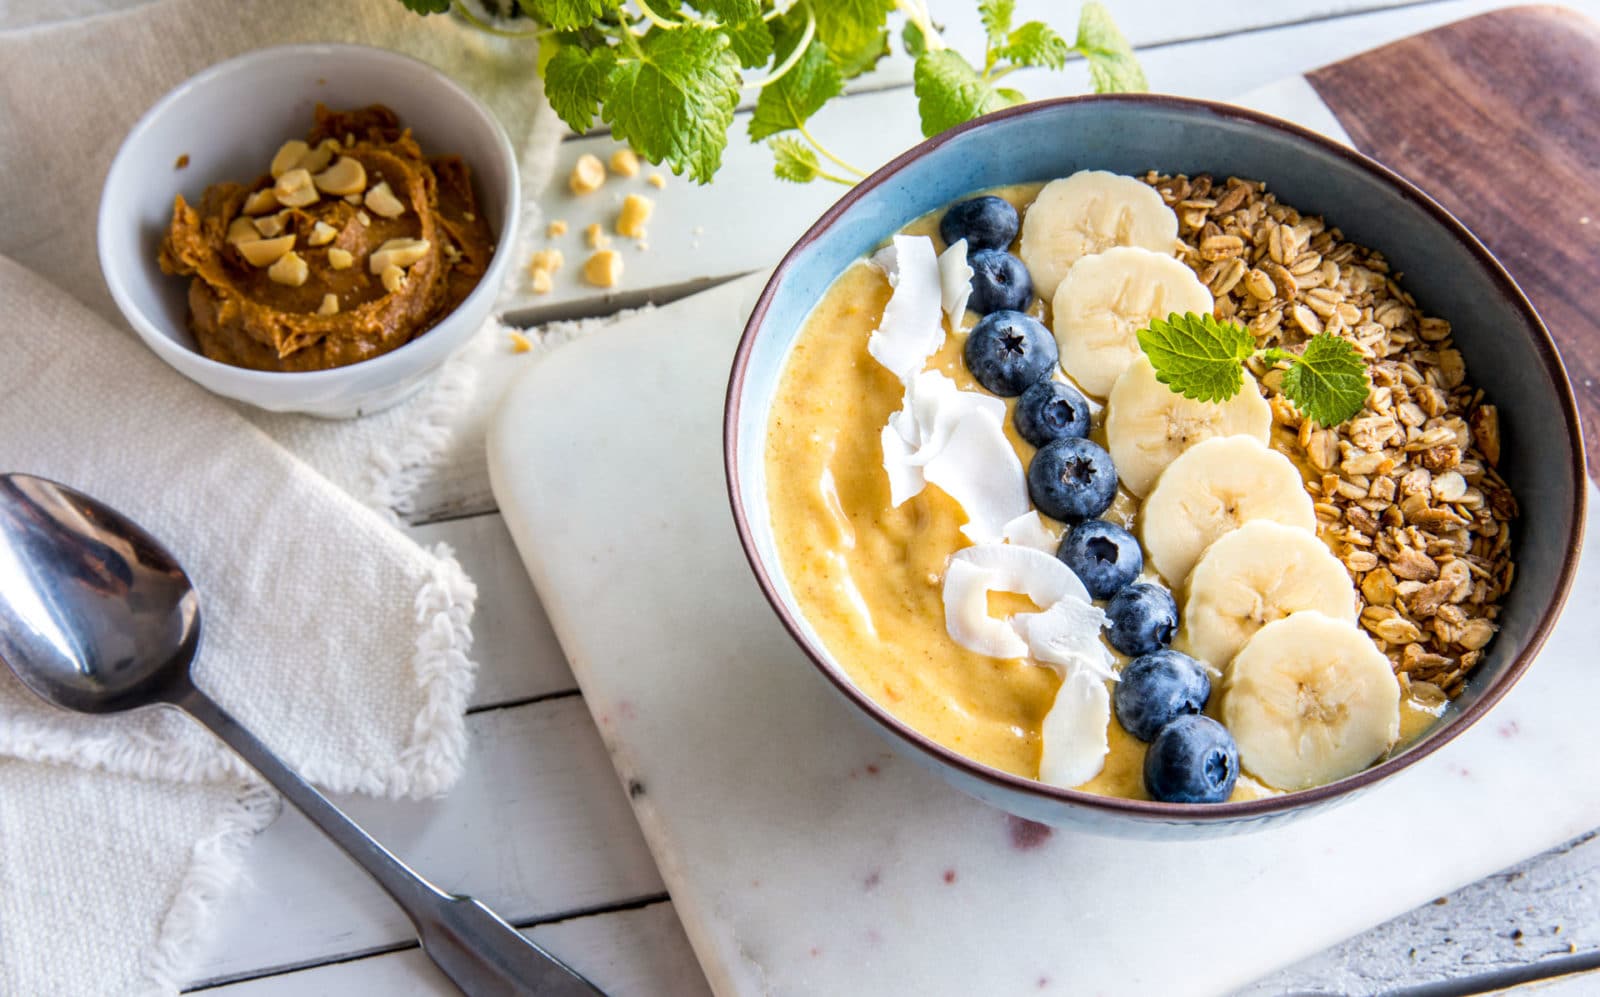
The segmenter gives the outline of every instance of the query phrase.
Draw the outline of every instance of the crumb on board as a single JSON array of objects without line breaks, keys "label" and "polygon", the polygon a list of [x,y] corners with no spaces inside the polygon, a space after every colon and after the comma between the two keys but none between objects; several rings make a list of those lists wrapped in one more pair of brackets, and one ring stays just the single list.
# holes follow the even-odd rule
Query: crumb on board
[{"label": "crumb on board", "polygon": [[624,199],[614,228],[618,234],[628,238],[643,239],[645,235],[645,224],[653,212],[655,204],[651,199],[638,194],[629,194]]},{"label": "crumb on board", "polygon": [[513,352],[519,354],[530,352],[533,347],[532,342],[522,333],[512,329],[508,334],[511,342],[511,347]]},{"label": "crumb on board", "polygon": [[547,237],[554,238],[561,236],[567,233],[568,229],[568,223],[564,220],[560,219],[556,219],[549,222],[546,231]]},{"label": "crumb on board", "polygon": [[605,249],[610,245],[610,239],[606,235],[600,223],[596,222],[587,226],[585,230],[585,238],[588,246],[593,249]]},{"label": "crumb on board", "polygon": [[558,249],[550,248],[535,251],[532,256],[529,267],[530,271],[537,271],[541,270],[552,272],[560,269],[564,264],[564,253]]},{"label": "crumb on board", "polygon": [[585,153],[578,158],[569,177],[569,187],[574,194],[581,195],[591,193],[602,186],[606,177],[606,168],[599,158],[591,153]]},{"label": "crumb on board", "polygon": [[583,270],[584,279],[593,286],[604,288],[614,287],[619,283],[623,269],[623,261],[620,253],[611,249],[601,249],[591,255],[584,265]]},{"label": "crumb on board", "polygon": [[640,160],[636,153],[630,148],[623,147],[615,151],[610,158],[610,170],[622,177],[634,177],[640,172]]},{"label": "crumb on board", "polygon": [[531,289],[534,294],[541,295],[550,293],[554,287],[550,270],[536,269],[531,272]]},{"label": "crumb on board", "polygon": [[653,173],[647,178],[647,182],[652,186],[658,189],[663,189],[666,185],[666,180],[665,176],[659,173]]},{"label": "crumb on board", "polygon": [[188,167],[190,163],[190,156],[186,152],[178,156],[175,162],[174,170],[182,170]]}]

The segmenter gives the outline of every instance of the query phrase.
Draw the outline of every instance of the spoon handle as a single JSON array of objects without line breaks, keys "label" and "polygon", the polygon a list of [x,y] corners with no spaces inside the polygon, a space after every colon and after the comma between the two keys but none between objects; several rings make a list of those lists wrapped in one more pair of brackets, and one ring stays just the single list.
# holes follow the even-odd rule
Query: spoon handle
[{"label": "spoon handle", "polygon": [[414,924],[423,949],[441,970],[467,997],[518,997],[523,994],[544,997],[604,997],[603,993],[565,964],[523,936],[483,904],[471,898],[447,894],[426,881],[365,832],[211,698],[189,682],[166,700],[188,712],[223,740],[365,870],[396,901]]}]

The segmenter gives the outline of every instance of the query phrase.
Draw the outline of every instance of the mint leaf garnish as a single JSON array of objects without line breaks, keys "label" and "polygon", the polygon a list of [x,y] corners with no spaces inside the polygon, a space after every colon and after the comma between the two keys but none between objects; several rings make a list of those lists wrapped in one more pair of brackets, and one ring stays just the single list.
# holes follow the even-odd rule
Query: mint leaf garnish
[{"label": "mint leaf garnish", "polygon": [[[762,89],[749,124],[750,138],[757,140],[801,126],[828,101],[842,92],[845,79],[821,45],[812,41],[794,66],[777,81]],[[787,59],[793,48],[804,36],[799,30],[780,24],[777,46],[779,62]]]},{"label": "mint leaf garnish", "polygon": [[1064,66],[1071,49],[1065,40],[1053,29],[1043,22],[1033,21],[1025,23],[1009,34],[1000,50],[1000,55],[1017,66],[1040,66],[1058,70]]},{"label": "mint leaf garnish", "polygon": [[616,6],[615,0],[517,0],[518,5],[525,14],[558,31],[571,31],[591,25],[606,11]]},{"label": "mint leaf garnish", "polygon": [[1165,320],[1155,319],[1136,336],[1159,381],[1185,397],[1206,402],[1223,402],[1235,396],[1243,386],[1241,363],[1258,356],[1268,364],[1288,363],[1281,380],[1282,393],[1304,417],[1326,427],[1340,425],[1360,412],[1371,390],[1366,366],[1352,344],[1331,332],[1314,335],[1300,354],[1276,346],[1259,350],[1247,329],[1232,323],[1220,321],[1208,314],[1173,314]]},{"label": "mint leaf garnish", "polygon": [[1302,414],[1325,427],[1337,426],[1358,414],[1364,407],[1370,388],[1366,365],[1351,344],[1335,334],[1324,332],[1313,337],[1299,356],[1290,355],[1292,364],[1283,374],[1282,391]]},{"label": "mint leaf garnish", "polygon": [[581,134],[589,130],[605,96],[607,79],[616,62],[615,50],[608,47],[587,49],[574,45],[561,45],[544,68],[549,103],[560,118],[575,132]]},{"label": "mint leaf garnish", "polygon": [[691,6],[703,13],[709,14],[725,25],[758,18],[762,13],[760,0],[691,0]]},{"label": "mint leaf garnish", "polygon": [[1255,342],[1247,330],[1235,324],[1220,322],[1210,315],[1172,313],[1166,320],[1154,319],[1148,328],[1137,332],[1139,345],[1149,359],[1159,381],[1186,397],[1203,402],[1222,402],[1237,394],[1242,385],[1241,363],[1255,352]]},{"label": "mint leaf garnish", "polygon": [[949,49],[926,52],[916,60],[914,68],[914,91],[917,98],[923,134],[929,138],[970,119],[1006,106],[1009,101],[996,92],[961,55]]},{"label": "mint leaf garnish", "polygon": [[724,25],[724,30],[730,40],[730,49],[739,61],[742,68],[755,69],[766,65],[774,54],[774,39],[768,24],[760,16]]},{"label": "mint leaf garnish", "polygon": [[979,7],[980,20],[987,34],[990,47],[997,48],[1003,46],[1010,32],[1015,9],[1015,0],[981,0]]},{"label": "mint leaf garnish", "polygon": [[1090,0],[1084,4],[1080,13],[1078,34],[1074,49],[1088,60],[1092,84],[1096,93],[1108,93],[1146,90],[1149,85],[1135,57],[1131,46],[1102,4]]},{"label": "mint leaf garnish", "polygon": [[607,78],[602,117],[612,127],[614,134],[652,162],[666,162],[676,174],[686,173],[698,182],[708,182],[718,169],[739,96],[740,78],[737,59],[729,50],[729,39],[719,31],[686,26],[673,30],[654,29],[638,41],[638,56],[619,59]]},{"label": "mint leaf garnish", "polygon": [[797,183],[808,183],[818,178],[820,165],[817,155],[811,148],[792,137],[785,136],[768,143],[775,157],[774,172],[781,179]]},{"label": "mint leaf garnish", "polygon": [[863,64],[869,69],[887,49],[887,18],[894,5],[892,0],[823,0],[810,5],[816,17],[816,35],[835,58],[847,78],[858,75]]}]

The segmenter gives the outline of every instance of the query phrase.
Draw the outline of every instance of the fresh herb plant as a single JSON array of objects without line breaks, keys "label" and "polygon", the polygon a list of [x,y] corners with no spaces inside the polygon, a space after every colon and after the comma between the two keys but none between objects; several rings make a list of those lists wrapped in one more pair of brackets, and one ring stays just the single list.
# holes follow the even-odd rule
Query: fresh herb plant
[{"label": "fresh herb plant", "polygon": [[[540,37],[539,69],[551,107],[577,133],[589,130],[597,117],[643,157],[704,184],[718,171],[742,91],[760,90],[747,128],[751,141],[767,141],[775,157],[774,174],[795,183],[823,179],[850,185],[865,174],[819,143],[807,124],[821,108],[844,91],[847,81],[872,69],[891,49],[890,14],[898,8],[907,18],[899,40],[914,64],[914,88],[923,135],[931,136],[970,119],[1026,100],[1018,90],[998,85],[1009,73],[1024,67],[1062,68],[1074,53],[1086,59],[1096,93],[1144,90],[1145,78],[1128,43],[1101,4],[1090,0],[1081,9],[1074,42],[1040,20],[1014,25],[1015,0],[980,0],[979,13],[987,35],[980,65],[947,46],[924,0],[794,0],[781,7],[773,0],[518,0],[514,13],[539,25],[531,31],[511,31],[483,20],[459,0],[399,0],[419,14],[445,13],[454,7],[466,20],[491,33]],[[745,73],[767,70],[759,79],[746,81]]]},{"label": "fresh herb plant", "polygon": [[1157,319],[1136,335],[1159,380],[1183,396],[1200,401],[1222,402],[1236,395],[1243,385],[1241,365],[1256,355],[1269,365],[1286,364],[1280,389],[1302,415],[1325,427],[1339,425],[1362,411],[1370,389],[1366,365],[1349,342],[1334,334],[1320,333],[1309,340],[1301,354],[1278,347],[1258,348],[1252,335],[1244,327],[1195,313],[1172,314],[1165,320]]}]

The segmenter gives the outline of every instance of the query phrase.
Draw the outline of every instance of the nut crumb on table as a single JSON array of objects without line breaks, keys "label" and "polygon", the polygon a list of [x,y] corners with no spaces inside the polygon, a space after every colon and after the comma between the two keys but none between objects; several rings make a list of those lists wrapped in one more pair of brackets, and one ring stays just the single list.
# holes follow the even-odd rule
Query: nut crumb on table
[{"label": "nut crumb on table", "polygon": [[655,205],[650,198],[630,193],[624,199],[614,228],[618,234],[628,238],[643,239],[645,235],[645,225],[653,212]]},{"label": "nut crumb on table", "polygon": [[576,161],[569,177],[569,188],[575,194],[587,194],[599,189],[604,183],[606,176],[606,168],[599,158],[591,153],[584,153]]},{"label": "nut crumb on table", "polygon": [[511,344],[513,353],[520,354],[529,352],[533,349],[533,345],[526,335],[519,331],[515,330],[510,330],[508,334]]},{"label": "nut crumb on table", "polygon": [[647,182],[652,186],[658,189],[663,189],[666,185],[666,180],[665,176],[658,172],[652,174],[647,178]]},{"label": "nut crumb on table", "polygon": [[549,222],[546,232],[547,238],[555,238],[566,234],[568,230],[568,224],[565,220],[557,219]]},{"label": "nut crumb on table", "polygon": [[623,269],[623,261],[620,253],[612,249],[601,249],[592,254],[584,264],[583,273],[585,280],[596,287],[607,288],[615,287],[619,283]]},{"label": "nut crumb on table", "polygon": [[609,164],[611,171],[623,177],[634,177],[640,172],[640,161],[636,153],[632,149],[624,147],[617,150],[612,154]]},{"label": "nut crumb on table", "polygon": [[1497,629],[1502,600],[1514,577],[1509,524],[1518,514],[1517,502],[1496,469],[1500,454],[1499,413],[1466,380],[1466,366],[1446,320],[1424,315],[1397,282],[1383,254],[1346,242],[1338,229],[1278,202],[1260,182],[1163,176],[1152,171],[1144,177],[1179,216],[1180,255],[1215,295],[1217,316],[1244,324],[1262,345],[1297,346],[1321,331],[1349,340],[1367,362],[1372,388],[1364,411],[1341,427],[1322,428],[1303,418],[1280,392],[1281,373],[1253,364],[1274,413],[1273,444],[1294,458],[1314,499],[1319,533],[1343,561],[1358,589],[1361,623],[1413,691],[1426,682],[1454,699]]},{"label": "nut crumb on table", "polygon": [[600,223],[596,222],[585,227],[585,240],[588,246],[593,249],[606,249],[610,244],[610,240]]}]

